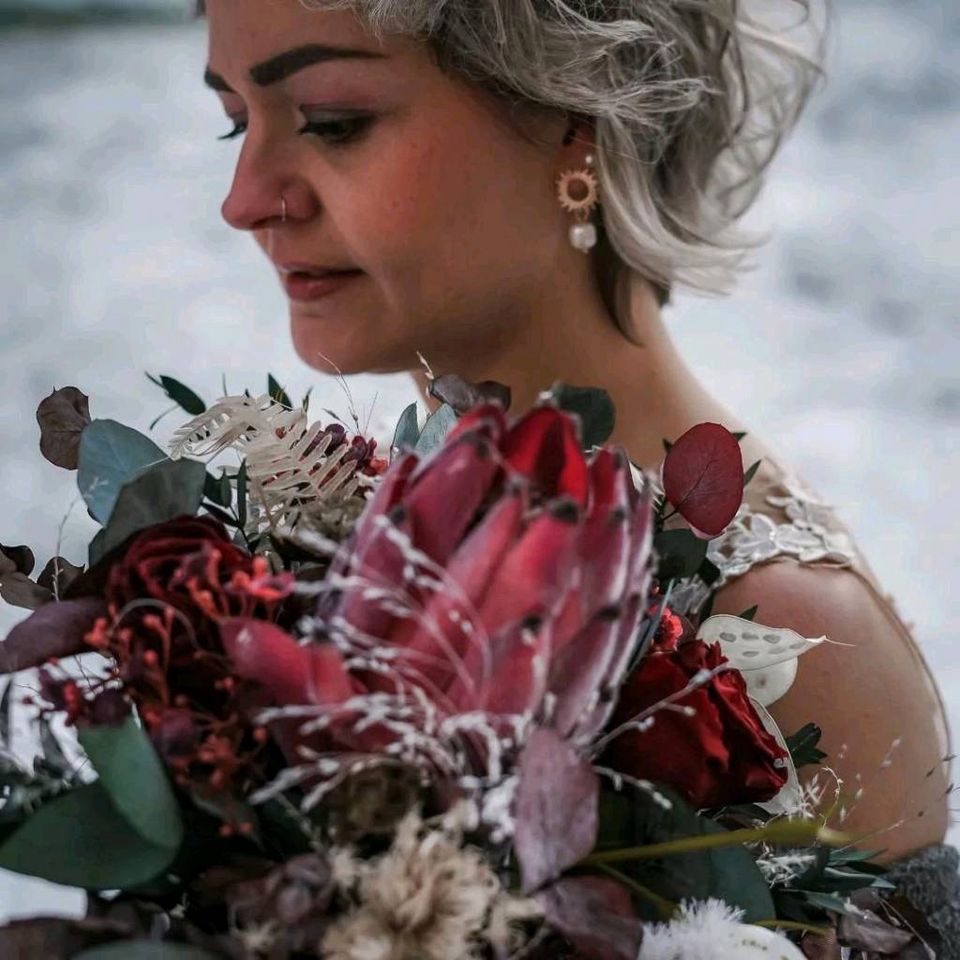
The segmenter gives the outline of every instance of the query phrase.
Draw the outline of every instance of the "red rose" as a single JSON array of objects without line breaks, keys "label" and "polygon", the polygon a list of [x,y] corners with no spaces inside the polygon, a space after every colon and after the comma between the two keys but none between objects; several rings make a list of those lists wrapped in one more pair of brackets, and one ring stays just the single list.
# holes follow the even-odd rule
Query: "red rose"
[{"label": "red rose", "polygon": [[[653,716],[653,725],[643,730],[632,729],[615,737],[603,760],[614,769],[634,777],[655,781],[674,788],[697,808],[770,800],[785,785],[788,775],[783,761],[788,757],[762,723],[748,696],[745,682],[741,672],[729,668],[676,702],[677,706],[694,708],[694,716],[672,709],[659,709]],[[614,727],[628,722],[649,708],[684,689],[700,671],[710,671],[727,662],[718,645],[692,640],[674,649],[656,649],[645,657],[623,686],[613,721]]]},{"label": "red rose", "polygon": [[240,616],[271,622],[292,590],[294,576],[288,573],[272,574],[267,559],[253,556],[231,543],[225,527],[215,518],[184,516],[145,529],[136,537],[110,571],[105,590],[110,617],[100,618],[86,640],[114,659],[122,691],[136,703],[158,750],[181,777],[202,778],[217,788],[224,786],[254,746],[246,716],[264,700],[251,684],[242,684],[234,675],[222,645],[218,625],[222,619]]}]

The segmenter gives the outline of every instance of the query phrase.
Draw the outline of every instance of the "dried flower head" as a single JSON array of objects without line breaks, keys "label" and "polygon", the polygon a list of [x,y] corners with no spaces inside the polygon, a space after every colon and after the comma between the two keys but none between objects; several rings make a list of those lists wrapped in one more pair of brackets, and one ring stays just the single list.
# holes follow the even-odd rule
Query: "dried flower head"
[{"label": "dried flower head", "polygon": [[335,875],[355,880],[350,892],[356,899],[356,907],[329,930],[323,940],[324,956],[331,960],[444,960],[480,957],[484,942],[500,950],[509,949],[517,935],[515,922],[540,916],[539,908],[531,901],[513,897],[504,890],[496,874],[478,850],[463,846],[461,828],[468,819],[449,815],[439,829],[427,829],[417,813],[410,813],[400,822],[392,847],[380,858],[348,865],[342,851],[336,859]]}]

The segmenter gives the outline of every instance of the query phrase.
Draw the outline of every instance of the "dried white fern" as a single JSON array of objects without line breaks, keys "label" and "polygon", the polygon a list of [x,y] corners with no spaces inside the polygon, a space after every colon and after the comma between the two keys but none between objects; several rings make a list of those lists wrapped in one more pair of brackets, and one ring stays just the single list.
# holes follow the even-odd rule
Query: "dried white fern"
[{"label": "dried white fern", "polygon": [[187,455],[212,458],[226,449],[234,449],[246,460],[250,505],[246,534],[255,537],[266,530],[293,529],[303,515],[309,515],[314,526],[339,528],[355,519],[366,493],[360,489],[368,478],[358,474],[356,461],[343,462],[351,448],[345,441],[332,450],[333,434],[319,439],[325,428],[320,422],[308,427],[306,411],[302,407],[291,411],[265,393],[259,397],[237,396],[223,398],[203,414],[191,420],[176,431],[169,444],[169,456],[175,460]]}]

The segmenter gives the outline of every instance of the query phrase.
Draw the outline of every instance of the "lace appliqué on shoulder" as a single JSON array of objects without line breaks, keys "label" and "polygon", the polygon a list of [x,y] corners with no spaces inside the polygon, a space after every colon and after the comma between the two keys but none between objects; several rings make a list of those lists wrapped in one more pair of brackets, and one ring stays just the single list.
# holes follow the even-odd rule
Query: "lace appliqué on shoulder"
[{"label": "lace appliqu\u00e9 on shoulder", "polygon": [[671,594],[671,607],[688,616],[698,612],[710,593],[745,573],[755,565],[782,556],[792,556],[802,563],[830,563],[842,566],[852,565],[857,557],[853,541],[835,520],[832,506],[821,499],[794,476],[785,475],[771,488],[780,492],[767,494],[764,499],[766,503],[783,511],[789,521],[779,523],[766,514],[754,511],[745,499],[734,518],[721,535],[710,542],[706,556],[720,571],[720,578],[709,587],[697,576],[677,580]]}]

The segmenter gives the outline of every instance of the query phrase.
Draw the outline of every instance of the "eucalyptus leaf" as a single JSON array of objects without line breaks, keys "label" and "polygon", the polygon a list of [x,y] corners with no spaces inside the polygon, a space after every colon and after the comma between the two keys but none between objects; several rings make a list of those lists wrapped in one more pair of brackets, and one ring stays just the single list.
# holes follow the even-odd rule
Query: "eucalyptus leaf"
[{"label": "eucalyptus leaf", "polygon": [[403,452],[415,449],[420,436],[417,413],[417,403],[411,403],[402,413],[396,429],[392,444],[393,449]]},{"label": "eucalyptus leaf", "polygon": [[98,773],[100,786],[109,794],[112,804],[130,825],[144,838],[155,845],[170,848],[175,852],[183,838],[183,829],[178,807],[162,764],[147,735],[131,717],[118,726],[93,726],[80,728],[78,735],[80,743]]},{"label": "eucalyptus leaf", "polygon": [[176,849],[149,843],[117,811],[102,784],[95,782],[70,791],[45,803],[28,817],[0,846],[0,867],[18,873],[88,890],[122,890],[145,882],[159,875],[173,859]]},{"label": "eucalyptus leaf", "polygon": [[91,421],[88,397],[75,387],[66,387],[55,391],[39,405],[36,416],[41,432],[40,447],[42,455],[50,462],[65,469],[74,470],[78,467],[79,446],[82,434]]},{"label": "eucalyptus leaf", "polygon": [[94,567],[105,555],[104,545],[106,538],[106,529],[101,529],[93,538],[88,547],[88,568]]},{"label": "eucalyptus leaf", "polygon": [[427,420],[415,446],[415,451],[420,455],[424,456],[441,446],[446,436],[457,423],[457,416],[455,410],[445,403],[439,407]]},{"label": "eucalyptus leaf", "polygon": [[170,520],[182,515],[196,515],[202,500],[206,471],[203,462],[183,459],[175,461],[167,460],[150,468],[123,486],[117,498],[114,510],[106,527],[104,539],[100,545],[101,556],[120,545],[133,534],[153,525]]},{"label": "eucalyptus leaf", "polygon": [[33,571],[36,562],[33,551],[27,545],[13,546],[6,546],[0,543],[0,576],[13,572],[17,572],[27,576]]},{"label": "eucalyptus leaf", "polygon": [[554,386],[551,391],[559,406],[563,410],[577,415],[581,424],[581,443],[585,450],[589,450],[606,442],[614,431],[616,417],[615,408],[609,393],[602,389],[590,387],[576,387],[561,383]]},{"label": "eucalyptus leaf", "polygon": [[52,592],[48,589],[40,586],[24,574],[15,572],[0,576],[0,598],[9,605],[24,609],[35,611],[54,599]]},{"label": "eucalyptus leaf", "polygon": [[38,586],[47,588],[58,597],[62,597],[71,583],[83,573],[83,569],[58,556],[50,559],[37,579]]},{"label": "eucalyptus leaf", "polygon": [[84,430],[80,440],[78,486],[92,516],[104,526],[110,519],[122,488],[145,470],[166,460],[168,456],[151,439],[113,420],[95,420]]}]

